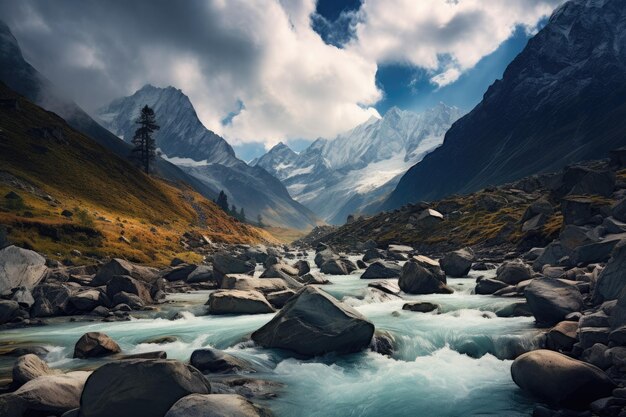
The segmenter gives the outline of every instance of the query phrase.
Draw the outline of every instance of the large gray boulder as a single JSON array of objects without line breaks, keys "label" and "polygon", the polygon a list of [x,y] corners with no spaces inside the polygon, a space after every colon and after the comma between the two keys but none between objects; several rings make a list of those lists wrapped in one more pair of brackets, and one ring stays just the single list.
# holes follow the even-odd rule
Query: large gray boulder
[{"label": "large gray boulder", "polygon": [[529,307],[538,324],[551,326],[565,319],[568,314],[581,311],[583,306],[583,299],[581,294],[577,287],[566,283],[558,279],[546,278],[539,278],[533,280],[523,291]]},{"label": "large gray boulder", "polygon": [[91,283],[92,286],[98,286],[107,285],[114,276],[123,275],[129,276],[137,280],[147,283],[154,283],[159,277],[159,273],[157,269],[135,264],[125,260],[117,258],[114,258],[100,268],[94,277]]},{"label": "large gray boulder", "polygon": [[168,270],[163,274],[163,278],[169,281],[187,281],[188,277],[197,269],[197,265],[191,264],[180,264]]},{"label": "large gray boulder", "polygon": [[367,268],[361,276],[361,279],[378,279],[399,278],[402,267],[396,263],[385,261],[376,261],[368,266]]},{"label": "large gray boulder", "polygon": [[106,334],[99,332],[87,332],[77,342],[75,345],[73,357],[82,359],[106,356],[121,352],[121,349],[117,343]]},{"label": "large gray boulder", "polygon": [[498,268],[496,272],[496,278],[501,281],[509,285],[516,285],[520,282],[532,278],[533,272],[531,268],[523,262],[519,260],[513,261],[507,261],[502,264]]},{"label": "large gray boulder", "polygon": [[34,251],[21,248],[11,245],[0,250],[0,296],[5,296],[11,294],[13,288],[24,287],[30,291],[40,282],[47,272],[47,268],[45,262],[45,258]]},{"label": "large gray boulder", "polygon": [[338,258],[334,259],[331,259],[323,263],[320,268],[320,272],[330,275],[348,275],[353,271],[357,269],[356,265],[351,261],[347,259]]},{"label": "large gray boulder", "polygon": [[66,314],[71,295],[70,288],[65,284],[50,283],[38,285],[34,290],[32,295],[35,301],[31,309],[31,315],[34,317],[48,317]]},{"label": "large gray boulder", "polygon": [[339,256],[333,252],[330,248],[326,248],[316,253],[316,255],[314,259],[315,264],[320,268],[321,268],[323,264],[331,260],[340,258],[339,257]]},{"label": "large gray boulder", "polygon": [[197,369],[203,372],[212,373],[210,374],[219,373],[254,372],[254,368],[246,361],[229,354],[220,350],[211,348],[205,348],[203,349],[195,350],[190,357],[190,364]]},{"label": "large gray boulder", "polygon": [[192,394],[178,400],[167,413],[164,417],[269,417],[271,414],[253,404],[244,397],[236,394],[214,394],[208,395]]},{"label": "large gray boulder", "polygon": [[614,248],[610,258],[606,266],[599,275],[594,291],[592,301],[597,304],[609,300],[617,299],[620,295],[626,284],[626,240],[618,243]]},{"label": "large gray boulder", "polygon": [[70,305],[75,309],[79,311],[91,311],[96,307],[107,303],[107,296],[99,289],[95,289],[92,288],[79,291],[70,296],[69,301]]},{"label": "large gray boulder", "polygon": [[333,297],[315,287],[307,286],[300,290],[271,321],[253,333],[252,338],[256,343],[264,347],[286,349],[307,356],[316,356],[331,352],[342,353],[349,353],[361,350],[368,346],[374,333],[374,325],[358,312],[352,308],[341,303]]},{"label": "large gray boulder", "polygon": [[137,295],[144,303],[148,304],[154,302],[151,294],[152,290],[151,285],[127,275],[114,275],[109,281],[106,286],[106,293],[109,298],[112,299],[120,292],[124,292]]},{"label": "large gray boulder", "polygon": [[56,372],[49,368],[48,364],[36,355],[32,354],[26,354],[18,358],[13,366],[12,373],[13,384],[16,386],[20,386],[32,380],[41,376],[55,374]]},{"label": "large gray boulder", "polygon": [[252,290],[247,291],[235,290],[219,290],[210,294],[209,299],[206,304],[209,305],[209,314],[259,314],[270,313],[275,311],[266,299],[261,292]]},{"label": "large gray boulder", "polygon": [[[229,274],[222,279],[221,288],[224,289],[229,289],[245,291],[256,290],[263,293],[267,293],[285,290],[292,287],[291,283],[287,283],[284,279],[278,278],[255,278],[251,276],[242,274]],[[300,283],[294,280],[296,284],[301,285]]]},{"label": "large gray boulder", "polygon": [[271,265],[261,274],[260,278],[277,278],[288,279],[289,277],[294,278],[299,276],[299,270],[283,262],[280,262],[275,264]]},{"label": "large gray boulder", "polygon": [[430,266],[426,263],[421,263],[414,258],[405,263],[401,270],[400,276],[398,282],[400,289],[406,293],[413,294],[426,294],[439,293],[448,294],[454,291],[446,285],[446,277],[438,267],[434,265]]},{"label": "large gray boulder", "polygon": [[441,267],[445,274],[452,277],[463,277],[467,275],[471,268],[474,257],[473,251],[469,248],[463,248],[446,254],[439,261]]},{"label": "large gray boulder", "polygon": [[160,360],[139,359],[113,362],[104,365],[95,370],[86,383],[80,399],[80,412],[79,417],[163,417],[178,400],[190,394],[209,394],[211,390],[210,384],[198,370],[191,366],[175,360]]},{"label": "large gray boulder", "polygon": [[546,403],[562,407],[575,408],[586,408],[592,402],[600,398],[610,396],[616,385],[602,370],[590,364],[573,359],[559,353],[548,350],[536,350],[524,354],[515,359],[511,367],[511,374],[514,382],[521,388]]}]

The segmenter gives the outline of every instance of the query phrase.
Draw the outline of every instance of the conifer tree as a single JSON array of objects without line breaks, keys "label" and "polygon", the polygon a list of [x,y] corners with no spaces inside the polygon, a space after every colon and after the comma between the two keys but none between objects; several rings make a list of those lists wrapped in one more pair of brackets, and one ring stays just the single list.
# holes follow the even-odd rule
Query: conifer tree
[{"label": "conifer tree", "polygon": [[241,207],[240,210],[239,214],[239,218],[242,222],[246,222],[246,217],[245,212],[243,207]]},{"label": "conifer tree", "polygon": [[150,173],[150,162],[156,158],[156,148],[155,141],[152,135],[155,131],[159,130],[160,126],[156,123],[155,112],[146,104],[142,109],[140,115],[135,123],[141,125],[135,132],[132,142],[134,146],[132,150],[132,155],[138,159],[146,174]]},{"label": "conifer tree", "polygon": [[217,198],[216,203],[222,210],[228,213],[229,209],[229,206],[227,197],[223,190],[221,190]]}]

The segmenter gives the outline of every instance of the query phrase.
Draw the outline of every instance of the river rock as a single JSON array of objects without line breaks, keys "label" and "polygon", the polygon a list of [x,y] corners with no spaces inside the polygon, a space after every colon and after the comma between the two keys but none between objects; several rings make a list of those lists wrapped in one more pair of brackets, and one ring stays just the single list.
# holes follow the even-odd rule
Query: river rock
[{"label": "river rock", "polygon": [[228,274],[238,274],[253,275],[255,268],[255,263],[241,259],[240,259],[225,252],[218,252],[213,257],[213,268],[214,274],[220,283],[224,276]]},{"label": "river rock", "polygon": [[516,285],[520,282],[532,278],[533,273],[531,268],[523,262],[519,260],[513,261],[507,261],[502,264],[498,268],[496,272],[496,279],[510,285]]},{"label": "river rock", "polygon": [[345,262],[341,259],[331,259],[323,263],[320,268],[320,272],[330,275],[347,275],[350,273],[347,267]]},{"label": "river rock", "polygon": [[399,278],[401,270],[401,266],[395,263],[387,261],[376,261],[368,266],[367,268],[361,276],[361,279],[378,279]]},{"label": "river rock", "polygon": [[169,281],[187,281],[189,276],[196,270],[197,266],[193,264],[181,264],[174,267],[169,270],[163,274],[163,278]]},{"label": "river rock", "polygon": [[59,284],[52,283],[48,284],[43,284],[39,285],[34,289],[33,294],[35,301],[31,310],[31,315],[34,317],[47,317],[61,315],[65,314],[71,295],[70,290],[66,284]]},{"label": "river rock", "polygon": [[473,251],[469,248],[463,248],[446,254],[439,262],[442,269],[448,276],[455,277],[463,277],[467,275],[471,268],[474,257]]},{"label": "river rock", "polygon": [[0,250],[0,296],[10,295],[13,289],[21,287],[31,290],[40,282],[47,272],[45,258],[34,251],[21,248],[11,245]]},{"label": "river rock", "polygon": [[277,278],[288,279],[289,277],[293,278],[299,276],[299,270],[283,262],[278,263],[270,266],[261,274],[260,278]]},{"label": "river rock", "polygon": [[93,286],[98,286],[107,285],[114,276],[125,275],[146,283],[151,283],[155,281],[160,277],[157,269],[149,267],[138,265],[122,259],[114,258],[100,268],[94,277],[91,284]]},{"label": "river rock", "polygon": [[428,269],[418,263],[415,259],[411,259],[402,267],[400,276],[398,282],[400,289],[405,292],[411,294],[424,294],[439,293],[448,294],[454,291],[446,285],[446,278],[437,267]]},{"label": "river rock", "polygon": [[230,274],[225,276],[222,280],[221,289],[231,289],[245,291],[255,290],[264,293],[268,293],[290,289],[290,285],[284,280],[279,278],[255,278],[251,276],[242,274]]},{"label": "river rock", "polygon": [[316,253],[314,260],[315,264],[321,269],[322,265],[329,261],[340,258],[339,257],[339,256],[333,252],[330,248],[326,248]]},{"label": "river rock", "polygon": [[209,314],[261,314],[274,312],[275,310],[266,299],[261,292],[252,290],[247,291],[235,290],[219,290],[210,294],[208,302],[206,303],[209,307]]},{"label": "river rock", "polygon": [[581,311],[583,306],[583,301],[581,293],[575,286],[567,284],[558,279],[544,278],[539,278],[534,280],[525,288],[524,292],[528,305],[536,320],[541,325],[553,325],[565,319],[568,314]]},{"label": "river rock", "polygon": [[533,263],[533,269],[536,271],[541,271],[545,265],[558,265],[560,259],[568,255],[567,251],[562,245],[559,241],[554,241],[549,244],[544,249],[541,253]]},{"label": "river rock", "polygon": [[114,295],[111,301],[114,306],[124,305],[128,306],[132,310],[142,310],[145,306],[143,301],[137,294],[129,293],[124,291],[120,291]]},{"label": "river rock", "polygon": [[36,355],[32,354],[27,354],[19,357],[16,361],[13,367],[12,372],[13,384],[16,386],[20,386],[34,379],[44,375],[51,375],[57,373],[49,368],[48,364]]},{"label": "river rock", "polygon": [[124,292],[137,295],[144,303],[149,304],[153,302],[153,299],[151,295],[151,289],[150,285],[126,275],[116,275],[110,279],[106,287],[107,296],[112,300],[118,292]]},{"label": "river rock", "polygon": [[481,295],[488,295],[493,294],[498,291],[509,286],[505,283],[499,280],[488,278],[481,278],[477,283],[475,289],[475,293]]},{"label": "river rock", "polygon": [[562,321],[549,330],[546,336],[546,347],[552,350],[563,352],[570,352],[575,344],[578,340],[578,323],[573,321]]},{"label": "river rock", "polygon": [[73,357],[82,359],[105,356],[121,352],[121,349],[117,343],[106,334],[99,332],[87,332],[77,342],[75,346]]},{"label": "river rock", "polygon": [[253,333],[252,338],[256,343],[264,347],[287,349],[306,356],[316,356],[331,352],[344,353],[356,352],[365,348],[369,345],[374,332],[374,325],[353,308],[341,303],[333,297],[322,291],[312,286],[306,286],[295,295],[271,321]]},{"label": "river rock", "polygon": [[267,301],[275,308],[278,309],[282,308],[287,302],[295,293],[293,290],[285,290],[269,293],[266,296]]},{"label": "river rock", "polygon": [[546,403],[564,407],[579,408],[587,407],[591,402],[610,395],[615,386],[613,382],[603,371],[592,365],[568,357],[562,354],[548,350],[536,350],[524,354],[515,359],[511,367],[511,374],[514,382],[521,388]]},{"label": "river rock", "polygon": [[402,308],[404,310],[425,313],[434,311],[440,308],[438,304],[427,302],[411,302],[409,303],[405,303]]},{"label": "river rock", "polygon": [[395,295],[399,295],[400,291],[401,291],[398,285],[395,281],[387,280],[377,281],[369,283],[368,287],[377,289],[388,294]]},{"label": "river rock", "polygon": [[362,261],[366,262],[370,262],[379,259],[385,259],[386,257],[385,251],[379,249],[373,248],[366,250],[363,256]]},{"label": "river rock", "polygon": [[87,290],[82,290],[70,296],[69,302],[76,310],[81,311],[91,311],[96,307],[103,304],[107,304],[107,297],[98,289],[85,289]]},{"label": "river rock", "polygon": [[249,372],[255,372],[255,369],[246,361],[237,357],[217,349],[209,348],[202,349],[196,350],[192,353],[190,360],[190,364],[197,369],[203,372],[214,374],[215,373],[224,374],[222,373]]},{"label": "river rock", "polygon": [[167,413],[164,417],[270,417],[271,414],[267,413],[264,409],[257,407],[241,395],[233,394],[214,394],[208,395],[192,394],[178,400]]},{"label": "river rock", "polygon": [[20,308],[19,304],[15,301],[11,300],[0,300],[0,324],[4,324],[9,322],[15,319],[20,316]]},{"label": "river rock", "polygon": [[618,298],[622,292],[626,283],[626,239],[616,245],[613,250],[610,258],[605,268],[600,273],[594,290],[592,299],[594,303],[599,304],[607,300],[613,300]]},{"label": "river rock", "polygon": [[190,394],[209,394],[211,390],[210,384],[198,370],[191,366],[175,360],[144,360],[119,361],[108,363],[96,369],[86,383],[80,401],[80,417],[163,417],[178,400]]},{"label": "river rock", "polygon": [[299,282],[306,285],[322,285],[327,284],[330,282],[328,280],[316,274],[310,273],[308,273],[298,278]]},{"label": "river rock", "polygon": [[298,271],[298,276],[302,276],[310,272],[310,265],[308,261],[304,260],[298,260],[294,265],[294,266]]}]

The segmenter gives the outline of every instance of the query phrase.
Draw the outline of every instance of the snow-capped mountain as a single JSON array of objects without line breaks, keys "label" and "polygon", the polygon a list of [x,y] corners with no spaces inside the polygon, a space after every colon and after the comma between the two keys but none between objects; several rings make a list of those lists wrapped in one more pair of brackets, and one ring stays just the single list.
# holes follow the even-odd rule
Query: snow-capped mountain
[{"label": "snow-capped mountain", "polygon": [[366,211],[366,207],[391,192],[402,174],[426,155],[441,144],[446,131],[461,115],[460,110],[441,103],[435,107],[421,113],[415,113],[392,107],[381,119],[374,117],[333,139],[319,139],[298,155],[281,142],[252,164],[263,168],[284,182],[293,197],[330,223],[340,224],[344,222],[348,214]]},{"label": "snow-capped mountain", "polygon": [[491,185],[502,184],[537,173],[557,171],[564,166],[581,160],[605,158],[608,151],[626,145],[626,5],[624,0],[572,0],[561,5],[553,14],[544,28],[531,38],[525,48],[508,66],[502,78],[490,86],[480,103],[447,132],[443,145],[408,171],[381,209],[397,208],[411,201],[433,200],[455,193],[469,193]]},{"label": "snow-capped mountain", "polygon": [[161,88],[147,85],[130,96],[116,99],[98,112],[99,118],[106,127],[123,139],[130,141],[136,128],[135,120],[144,104],[153,108],[160,128],[154,135],[157,146],[165,158],[181,167],[184,171],[217,192],[224,190],[231,204],[244,208],[248,219],[256,219],[260,213],[266,224],[303,229],[317,225],[317,219],[312,212],[291,198],[285,186],[277,179],[260,167],[250,166],[236,157],[232,148],[223,138],[209,130],[201,123],[189,98],[180,90],[173,87]]}]

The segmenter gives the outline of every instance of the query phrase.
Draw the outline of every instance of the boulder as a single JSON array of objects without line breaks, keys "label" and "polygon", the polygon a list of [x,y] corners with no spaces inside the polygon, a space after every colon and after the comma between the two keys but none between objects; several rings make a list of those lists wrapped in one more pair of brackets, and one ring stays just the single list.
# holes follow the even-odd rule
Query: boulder
[{"label": "boulder", "polygon": [[160,277],[157,269],[149,267],[138,265],[122,259],[114,258],[99,269],[92,281],[92,286],[98,286],[107,285],[114,276],[123,275],[129,276],[137,280],[147,283],[151,283],[155,281]]},{"label": "boulder", "polygon": [[330,282],[328,280],[316,274],[310,273],[308,273],[298,278],[299,282],[300,282],[306,285],[322,285],[327,284]]},{"label": "boulder", "polygon": [[220,284],[224,276],[228,274],[238,274],[253,275],[255,268],[255,263],[238,258],[225,252],[219,252],[213,255],[213,268],[214,274]]},{"label": "boulder", "polygon": [[610,257],[616,245],[622,241],[624,235],[620,235],[616,237],[608,236],[603,240],[576,247],[570,255],[570,265],[586,265],[593,263],[605,262],[610,259]]},{"label": "boulder", "polygon": [[104,365],[95,370],[86,383],[80,399],[80,417],[163,417],[176,402],[185,396],[196,393],[201,394],[209,394],[211,390],[210,384],[198,370],[191,366],[175,360],[160,360],[139,359],[113,362]]},{"label": "boulder", "polygon": [[275,308],[278,309],[282,308],[287,302],[295,293],[293,290],[285,290],[269,293],[266,296],[267,301]]},{"label": "boulder", "polygon": [[310,272],[310,265],[308,261],[304,260],[299,260],[294,264],[294,268],[296,268],[298,272],[298,276],[302,276]]},{"label": "boulder", "polygon": [[206,303],[209,307],[209,314],[261,314],[274,312],[275,310],[266,299],[261,292],[252,290],[247,291],[235,290],[219,290],[210,294],[208,302]]},{"label": "boulder", "polygon": [[574,312],[581,312],[583,305],[583,301],[581,293],[575,286],[562,282],[561,280],[548,278],[539,278],[534,280],[525,288],[524,294],[530,309],[538,324],[543,325],[553,325],[564,320],[567,315]]},{"label": "boulder", "polygon": [[562,407],[575,408],[586,408],[592,401],[611,395],[612,391],[617,385],[600,369],[592,365],[568,357],[562,354],[548,350],[536,350],[523,354],[515,359],[511,367],[511,374],[514,382],[521,388],[546,403]]},{"label": "boulder", "polygon": [[280,262],[270,266],[261,274],[260,278],[282,278],[284,279],[289,277],[294,278],[299,276],[299,270],[285,263]]},{"label": "boulder", "polygon": [[610,234],[615,234],[626,233],[626,223],[620,221],[611,216],[604,218],[602,225],[606,232]]},{"label": "boulder", "polygon": [[46,262],[44,257],[33,251],[21,248],[11,245],[0,250],[0,296],[5,296],[11,294],[13,289],[21,287],[31,290],[40,282],[47,272]]},{"label": "boulder", "polygon": [[579,347],[583,349],[587,349],[593,346],[594,344],[599,343],[607,345],[609,340],[610,328],[606,327],[581,327],[581,324],[579,322],[578,336],[579,334]]},{"label": "boulder", "polygon": [[394,295],[398,295],[401,291],[398,285],[395,281],[385,280],[383,281],[377,281],[369,283],[368,287],[376,289],[388,294]]},{"label": "boulder", "polygon": [[626,240],[617,243],[613,250],[610,258],[605,268],[600,273],[594,290],[592,299],[595,304],[599,304],[607,300],[613,300],[618,298],[622,292],[626,283]]},{"label": "boulder", "polygon": [[255,290],[263,293],[267,293],[285,290],[290,288],[293,285],[288,284],[285,280],[278,278],[255,278],[248,275],[238,274],[229,274],[223,278],[221,286],[222,289],[229,289],[245,291]]},{"label": "boulder", "polygon": [[99,305],[106,304],[106,296],[98,289],[87,289],[78,292],[69,297],[69,302],[76,310],[81,311],[90,311]]},{"label": "boulder", "polygon": [[546,347],[552,350],[563,352],[570,352],[575,344],[578,340],[578,323],[573,321],[562,321],[549,330],[546,336]]},{"label": "boulder", "polygon": [[373,248],[366,250],[362,259],[362,261],[366,262],[370,262],[379,259],[385,259],[386,255],[384,251],[379,249]]},{"label": "boulder", "polygon": [[316,253],[314,260],[315,264],[320,268],[321,268],[323,264],[329,261],[340,258],[339,257],[339,256],[333,252],[330,248],[326,248]]},{"label": "boulder", "polygon": [[190,284],[194,283],[207,282],[213,280],[213,272],[212,268],[206,265],[199,265],[186,277],[186,282]]},{"label": "boulder", "polygon": [[374,325],[358,312],[352,308],[341,303],[333,297],[312,286],[306,286],[295,295],[271,321],[252,334],[252,340],[263,347],[287,349],[305,356],[316,356],[331,352],[342,353],[349,353],[361,350],[368,346],[374,333]]},{"label": "boulder", "polygon": [[434,311],[440,308],[438,304],[427,302],[411,302],[409,303],[405,303],[401,309],[405,310],[425,313]]},{"label": "boulder", "polygon": [[271,414],[253,404],[244,397],[236,394],[214,394],[208,395],[192,394],[178,400],[167,413],[164,417],[269,417]]},{"label": "boulder", "polygon": [[380,279],[397,278],[400,276],[401,266],[395,263],[387,261],[377,261],[371,264],[370,264],[361,276],[361,279]]},{"label": "boulder", "polygon": [[121,352],[121,349],[117,343],[106,334],[99,332],[87,332],[77,342],[74,349],[73,357],[83,359],[106,356]]},{"label": "boulder", "polygon": [[502,264],[498,268],[496,272],[496,279],[507,284],[512,285],[516,285],[520,282],[532,278],[533,272],[531,268],[523,262],[519,260],[513,261],[507,261]]},{"label": "boulder", "polygon": [[65,314],[71,295],[70,289],[64,284],[59,284],[51,283],[38,285],[33,292],[34,303],[31,310],[31,315],[34,317],[47,317],[61,315]]},{"label": "boulder", "polygon": [[475,289],[475,294],[484,295],[489,295],[509,286],[508,284],[499,280],[488,278],[481,278],[477,283]]},{"label": "boulder", "polygon": [[529,205],[529,206],[524,213],[520,221],[522,224],[537,216],[542,215],[546,218],[553,214],[554,210],[550,202],[545,199],[539,199]]},{"label": "boulder", "polygon": [[467,275],[471,268],[474,257],[473,251],[469,248],[464,248],[445,254],[443,258],[439,262],[442,269],[446,275],[453,277],[463,277]]},{"label": "boulder", "polygon": [[418,216],[416,221],[416,225],[420,227],[429,228],[433,227],[441,223],[444,219],[443,215],[439,212],[435,210],[431,209],[424,209]]},{"label": "boulder", "polygon": [[561,200],[561,209],[563,217],[563,223],[566,225],[570,224],[579,225],[588,224],[593,214],[592,207],[593,201],[589,198],[573,196],[575,197],[566,197]]},{"label": "boulder", "polygon": [[589,348],[584,350],[580,358],[580,359],[597,367],[603,370],[608,369],[611,365],[611,358],[607,355],[608,348],[606,345],[597,343]]},{"label": "boulder", "polygon": [[169,281],[187,281],[189,275],[195,271],[198,265],[190,264],[180,264],[180,265],[173,267],[163,274],[163,278]]},{"label": "boulder", "polygon": [[390,244],[387,249],[389,252],[398,253],[408,254],[414,251],[414,248],[411,247],[406,245]]},{"label": "boulder", "polygon": [[19,357],[16,361],[13,367],[12,372],[13,384],[16,386],[20,386],[34,379],[44,375],[51,375],[57,373],[50,369],[47,363],[34,354],[27,354]]},{"label": "boulder", "polygon": [[259,246],[249,248],[245,251],[245,255],[248,259],[252,260],[256,263],[264,263],[267,259],[269,255],[267,249],[264,245],[257,245]]},{"label": "boulder", "polygon": [[0,324],[4,324],[10,322],[20,316],[20,308],[19,304],[15,301],[11,300],[0,300]]},{"label": "boulder", "polygon": [[112,300],[118,292],[124,292],[137,295],[144,303],[149,304],[153,302],[150,285],[126,275],[116,275],[110,279],[106,287],[107,296]]},{"label": "boulder", "polygon": [[13,293],[12,300],[17,302],[20,306],[27,309],[31,308],[35,301],[32,295],[32,293],[28,288],[24,287],[20,287]]},{"label": "boulder", "polygon": [[405,292],[411,294],[424,294],[439,293],[448,294],[454,292],[446,284],[446,278],[437,267],[427,269],[414,259],[410,259],[402,268],[398,283],[400,289]]},{"label": "boulder", "polygon": [[341,259],[337,258],[338,259],[331,259],[323,263],[320,268],[320,272],[330,275],[347,275],[350,273],[345,263]]},{"label": "boulder", "polygon": [[140,297],[135,294],[129,293],[124,291],[120,291],[113,296],[112,300],[112,305],[116,306],[121,305],[125,305],[129,307],[133,310],[142,310],[145,306],[143,301]]},{"label": "boulder", "polygon": [[195,350],[192,354],[190,360],[190,365],[203,372],[214,374],[216,373],[223,374],[239,372],[255,372],[255,369],[248,362],[220,350],[211,348],[205,348],[203,349]]},{"label": "boulder", "polygon": [[567,250],[563,247],[559,241],[553,241],[545,248],[533,263],[533,269],[540,272],[545,265],[558,265],[560,259],[568,255]]}]

